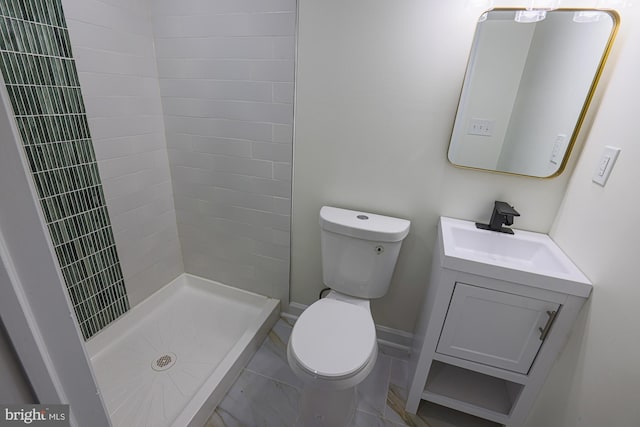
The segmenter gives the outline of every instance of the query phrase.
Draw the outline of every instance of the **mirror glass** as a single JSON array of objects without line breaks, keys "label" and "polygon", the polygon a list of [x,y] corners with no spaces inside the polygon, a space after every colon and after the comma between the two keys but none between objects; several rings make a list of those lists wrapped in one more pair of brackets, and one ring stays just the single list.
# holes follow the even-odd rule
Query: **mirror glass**
[{"label": "mirror glass", "polygon": [[448,153],[449,161],[459,166],[539,177],[552,177],[560,174],[564,168],[582,122],[618,25],[618,18],[615,12],[591,10],[573,10],[531,11],[499,9],[487,12],[480,18],[475,35],[456,116]]}]

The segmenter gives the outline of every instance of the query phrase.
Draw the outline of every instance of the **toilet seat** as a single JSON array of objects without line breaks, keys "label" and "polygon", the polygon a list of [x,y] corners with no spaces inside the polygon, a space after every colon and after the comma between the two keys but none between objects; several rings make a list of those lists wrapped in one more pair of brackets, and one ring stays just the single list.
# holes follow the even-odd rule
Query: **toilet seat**
[{"label": "toilet seat", "polygon": [[313,377],[328,380],[338,380],[351,377],[357,374],[367,366],[371,359],[375,359],[377,349],[375,327],[371,314],[365,307],[330,298],[324,298],[314,303],[301,314],[294,326],[291,336],[289,346],[291,354],[294,358],[297,366]]}]

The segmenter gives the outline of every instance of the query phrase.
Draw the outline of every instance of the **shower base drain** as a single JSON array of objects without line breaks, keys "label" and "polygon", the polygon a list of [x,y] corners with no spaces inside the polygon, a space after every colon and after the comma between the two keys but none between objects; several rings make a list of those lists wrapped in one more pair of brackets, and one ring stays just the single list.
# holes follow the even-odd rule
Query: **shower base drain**
[{"label": "shower base drain", "polygon": [[158,371],[165,371],[169,369],[176,363],[177,357],[173,352],[168,352],[155,359],[151,362],[151,366],[153,370]]}]

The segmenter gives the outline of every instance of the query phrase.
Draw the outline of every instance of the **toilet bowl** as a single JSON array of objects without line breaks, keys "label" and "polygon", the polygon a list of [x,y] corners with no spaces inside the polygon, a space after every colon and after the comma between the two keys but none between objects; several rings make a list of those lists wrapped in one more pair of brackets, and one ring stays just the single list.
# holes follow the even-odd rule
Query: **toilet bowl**
[{"label": "toilet bowl", "polygon": [[292,370],[305,384],[302,394],[298,424],[307,427],[340,427],[349,425],[354,415],[357,404],[357,387],[373,370],[378,354],[375,326],[370,310],[370,298],[382,297],[388,290],[402,242],[409,232],[410,221],[374,214],[324,206],[320,212],[322,267],[324,284],[332,289],[326,297],[312,304],[300,315],[293,328],[287,347],[288,362]]},{"label": "toilet bowl", "polygon": [[378,350],[374,323],[369,308],[369,301],[344,295],[331,291],[327,296],[308,307],[297,320],[292,331],[287,348],[287,359],[292,370],[305,384],[302,395],[299,412],[299,425],[306,427],[346,427],[352,421],[357,405],[357,387],[373,370],[377,357]]},{"label": "toilet bowl", "polygon": [[308,307],[297,320],[288,343],[287,354],[291,368],[304,382],[318,388],[338,390],[353,387],[366,378],[373,368],[377,357],[377,347],[375,327],[369,308],[369,301],[344,295],[331,291],[327,296]]}]

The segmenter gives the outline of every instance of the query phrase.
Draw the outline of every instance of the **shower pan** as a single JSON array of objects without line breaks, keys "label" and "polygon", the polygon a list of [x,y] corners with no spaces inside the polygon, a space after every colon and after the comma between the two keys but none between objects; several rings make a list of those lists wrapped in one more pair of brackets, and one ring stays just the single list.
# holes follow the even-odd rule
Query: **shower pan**
[{"label": "shower pan", "polygon": [[100,390],[114,427],[158,426],[202,426],[277,320],[279,313],[279,301],[240,290],[184,273],[87,342],[87,348]]}]

